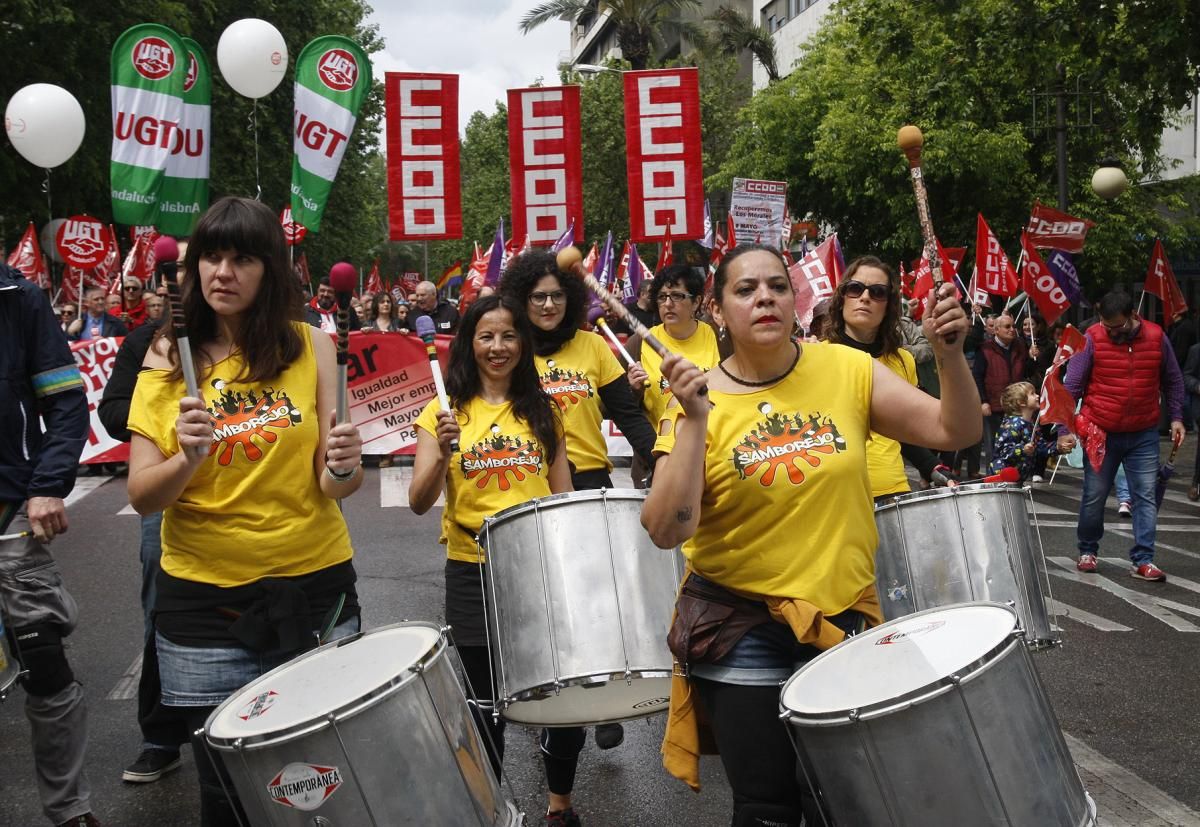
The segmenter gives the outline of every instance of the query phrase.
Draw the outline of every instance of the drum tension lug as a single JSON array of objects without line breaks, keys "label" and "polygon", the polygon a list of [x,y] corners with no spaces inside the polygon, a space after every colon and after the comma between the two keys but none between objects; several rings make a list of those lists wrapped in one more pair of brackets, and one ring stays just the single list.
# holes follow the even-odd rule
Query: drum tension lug
[{"label": "drum tension lug", "polygon": [[859,709],[853,709],[848,712],[848,717],[851,722],[856,723],[859,719],[861,714]]},{"label": "drum tension lug", "polygon": [[627,684],[628,685],[632,685],[632,678],[633,674],[631,670],[627,667],[624,673],[624,678]]},{"label": "drum tension lug", "polygon": [[962,678],[956,674],[952,674],[947,679],[953,686],[957,687],[961,684]]}]

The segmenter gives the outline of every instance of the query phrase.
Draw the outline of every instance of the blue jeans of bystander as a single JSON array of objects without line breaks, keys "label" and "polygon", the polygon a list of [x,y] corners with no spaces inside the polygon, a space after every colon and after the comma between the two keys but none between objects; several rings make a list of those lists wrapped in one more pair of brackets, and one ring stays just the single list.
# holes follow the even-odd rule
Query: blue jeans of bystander
[{"label": "blue jeans of bystander", "polygon": [[1077,531],[1078,549],[1081,554],[1097,554],[1104,531],[1104,505],[1117,473],[1117,467],[1123,464],[1129,484],[1129,494],[1132,508],[1134,543],[1128,555],[1135,566],[1153,561],[1156,523],[1155,487],[1159,465],[1158,433],[1156,427],[1141,431],[1108,434],[1104,461],[1099,472],[1093,471],[1089,461],[1084,464],[1084,484]]}]

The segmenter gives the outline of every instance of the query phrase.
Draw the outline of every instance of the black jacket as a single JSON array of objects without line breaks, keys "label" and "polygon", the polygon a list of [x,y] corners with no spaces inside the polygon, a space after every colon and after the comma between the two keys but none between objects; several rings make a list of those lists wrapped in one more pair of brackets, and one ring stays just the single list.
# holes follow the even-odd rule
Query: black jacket
[{"label": "black jacket", "polygon": [[[74,486],[78,464],[89,429],[89,413],[82,378],[46,295],[14,269],[0,263],[0,502],[21,502],[33,496],[66,498]],[[39,416],[46,426],[44,434],[39,424]]]},{"label": "black jacket", "polygon": [[[310,304],[306,304],[304,308],[305,320],[310,326],[321,328],[321,315]],[[355,331],[361,329],[361,322],[356,313],[352,309],[348,315],[348,330]]]},{"label": "black jacket", "polygon": [[416,318],[420,316],[430,316],[434,322],[436,334],[453,335],[457,330],[460,316],[457,309],[447,301],[439,301],[432,312],[423,310],[415,305],[410,305],[409,318],[413,331],[416,329],[415,324]]},{"label": "black jacket", "polygon": [[[118,318],[106,312],[101,316],[100,331],[100,337],[122,337],[128,334],[128,328]],[[89,323],[89,315],[85,309],[81,317],[82,323],[79,331],[74,336],[68,336],[70,341],[78,341],[83,331],[83,326]]]},{"label": "black jacket", "polygon": [[98,407],[98,415],[105,429],[113,438],[125,442],[130,441],[131,436],[127,426],[129,410],[138,375],[155,334],[168,319],[165,313],[158,325],[144,324],[137,328],[125,338],[115,357],[111,374]]}]

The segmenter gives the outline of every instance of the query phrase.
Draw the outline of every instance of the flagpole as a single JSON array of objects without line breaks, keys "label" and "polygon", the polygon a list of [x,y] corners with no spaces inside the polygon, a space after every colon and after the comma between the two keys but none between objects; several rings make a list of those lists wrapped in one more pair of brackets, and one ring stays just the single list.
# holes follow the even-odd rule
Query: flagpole
[{"label": "flagpole", "polygon": [[424,269],[424,277],[427,281],[429,278],[429,260],[428,241],[423,239]]}]

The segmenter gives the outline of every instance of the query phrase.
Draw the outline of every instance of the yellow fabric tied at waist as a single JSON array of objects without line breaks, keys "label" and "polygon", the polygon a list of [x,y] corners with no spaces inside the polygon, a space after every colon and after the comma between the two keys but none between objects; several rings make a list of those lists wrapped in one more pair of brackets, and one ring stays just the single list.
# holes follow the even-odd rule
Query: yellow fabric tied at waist
[{"label": "yellow fabric tied at waist", "polygon": [[[718,751],[709,724],[696,704],[693,687],[687,677],[675,673],[672,678],[667,722],[662,746],[663,766],[673,776],[683,781],[695,792],[700,792],[699,761],[701,755],[716,755]],[[729,589],[732,594],[765,603],[773,620],[790,626],[799,644],[809,644],[822,651],[831,648],[846,639],[846,633],[826,619],[822,610],[805,600],[747,593]],[[870,584],[849,608],[863,615],[870,627],[883,622],[879,600],[874,584]],[[691,572],[689,567],[684,573],[683,582]]]}]

